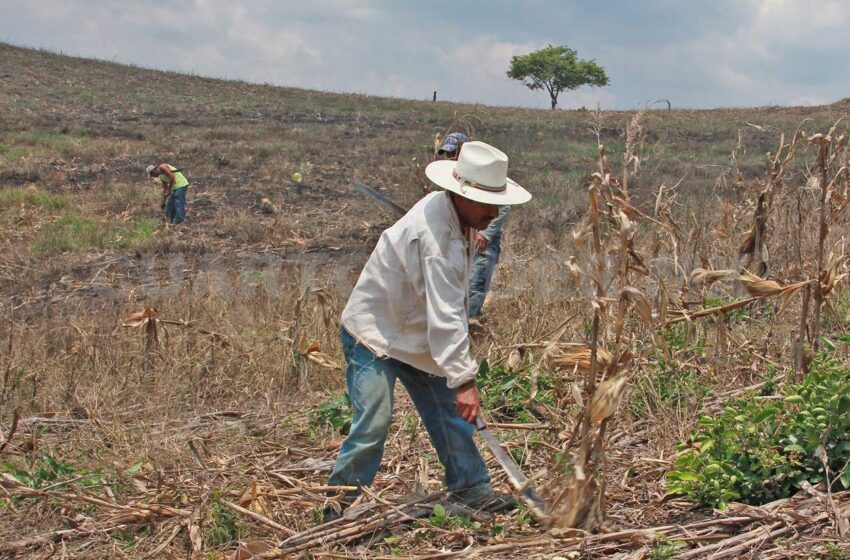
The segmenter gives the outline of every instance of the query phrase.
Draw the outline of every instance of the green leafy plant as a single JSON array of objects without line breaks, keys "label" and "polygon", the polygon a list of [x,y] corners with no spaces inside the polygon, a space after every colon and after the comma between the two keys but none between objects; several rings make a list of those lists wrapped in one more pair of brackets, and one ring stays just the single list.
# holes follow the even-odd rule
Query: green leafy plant
[{"label": "green leafy plant", "polygon": [[242,531],[237,523],[237,519],[235,513],[221,503],[222,497],[222,492],[216,491],[211,496],[211,505],[210,526],[208,532],[210,546],[217,547],[226,545],[238,540],[242,537]]},{"label": "green leafy plant", "polygon": [[668,560],[676,557],[687,544],[683,541],[670,541],[665,535],[658,535],[658,544],[649,551],[647,557],[652,560]]},{"label": "green leafy plant", "polygon": [[347,393],[342,393],[336,398],[329,400],[315,408],[312,413],[312,418],[316,424],[329,427],[342,434],[348,434],[353,420],[353,409],[350,398]]},{"label": "green leafy plant", "polygon": [[433,513],[429,519],[430,524],[435,527],[449,529],[461,528],[475,530],[480,530],[482,526],[481,522],[473,521],[468,517],[464,515],[457,516],[449,513],[442,504],[438,503],[434,505]]},{"label": "green leafy plant", "polygon": [[28,469],[24,468],[19,468],[9,462],[2,466],[2,471],[12,475],[20,482],[32,488],[40,488],[51,485],[57,484],[63,480],[71,478],[75,473],[74,468],[69,464],[63,462],[54,457],[51,453],[44,453],[40,459]]},{"label": "green leafy plant", "polygon": [[812,365],[810,372],[802,383],[787,386],[779,396],[782,400],[757,400],[751,397],[731,403],[719,415],[702,417],[689,442],[680,445],[682,453],[667,477],[669,492],[682,495],[691,501],[723,509],[729,501],[736,500],[751,504],[760,504],[791,495],[801,488],[803,482],[814,484],[826,481],[825,463],[829,471],[830,482],[850,489],[850,472],[842,470],[850,458],[850,368],[842,367],[840,363],[821,356]]},{"label": "green leafy plant", "polygon": [[[742,321],[750,318],[750,310],[746,307],[738,307],[738,308],[727,311],[722,314],[726,323],[733,323]],[[709,308],[720,307],[733,302],[735,300],[727,298],[710,296],[705,299],[703,307],[707,309]],[[712,322],[717,320],[716,318],[712,318]]]},{"label": "green leafy plant", "polygon": [[[529,407],[532,391],[532,376],[527,372],[514,372],[507,369],[503,366],[489,367],[488,361],[482,361],[480,365],[477,380],[483,406],[488,412],[501,419],[520,422],[530,422],[537,421]],[[537,381],[537,393],[533,402],[538,405],[550,405],[554,403],[554,398],[552,390],[552,376],[546,372],[540,372]]]},{"label": "green leafy plant", "polygon": [[814,558],[821,560],[850,560],[850,545],[848,544],[826,543],[821,551],[820,550]]}]

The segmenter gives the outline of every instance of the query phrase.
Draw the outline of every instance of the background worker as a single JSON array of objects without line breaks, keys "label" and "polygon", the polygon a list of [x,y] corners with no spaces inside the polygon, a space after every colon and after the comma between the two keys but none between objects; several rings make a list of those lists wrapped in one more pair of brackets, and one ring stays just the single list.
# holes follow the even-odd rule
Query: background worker
[{"label": "background worker", "polygon": [[[355,416],[349,433],[342,446],[328,484],[361,487],[371,485],[379,468],[393,410],[393,390],[397,379],[409,393],[445,469],[445,481],[452,500],[472,509],[496,511],[515,505],[514,499],[493,492],[487,469],[473,438],[474,423],[481,407],[475,379],[479,367],[470,354],[467,301],[473,232],[483,229],[498,215],[499,206],[526,203],[532,196],[507,176],[508,158],[503,152],[483,142],[467,142],[457,161],[434,161],[425,168],[427,178],[443,190],[428,194],[382,235],[365,265],[342,314],[342,344],[347,364],[346,381]],[[329,506],[325,511],[325,521],[340,514]],[[346,496],[349,503],[356,492]]]},{"label": "background worker", "polygon": [[[500,256],[502,233],[505,221],[510,211],[510,205],[504,205],[500,207],[498,216],[483,230],[476,233],[474,241],[475,253],[470,273],[469,318],[479,319],[482,309],[491,281],[492,277]],[[461,132],[454,132],[447,135],[437,152],[438,156],[451,160],[457,160],[461,148],[464,143],[469,141],[469,137]]]},{"label": "background worker", "polygon": [[151,178],[159,178],[162,185],[162,192],[161,209],[165,209],[165,216],[169,223],[176,225],[185,222],[185,208],[186,194],[190,183],[181,170],[170,164],[163,163],[158,165],[148,165],[146,171]]}]

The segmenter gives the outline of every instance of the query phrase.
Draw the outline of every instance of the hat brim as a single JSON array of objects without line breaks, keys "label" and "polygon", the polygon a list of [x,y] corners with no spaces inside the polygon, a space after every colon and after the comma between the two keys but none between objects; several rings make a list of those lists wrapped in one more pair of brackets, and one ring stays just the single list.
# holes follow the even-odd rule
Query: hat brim
[{"label": "hat brim", "polygon": [[429,163],[426,167],[425,172],[428,179],[439,187],[457,194],[467,199],[486,204],[499,205],[517,205],[526,203],[532,198],[531,194],[521,186],[510,178],[506,178],[506,188],[498,192],[489,191],[478,188],[462,185],[452,174],[458,162],[451,160],[442,160]]}]

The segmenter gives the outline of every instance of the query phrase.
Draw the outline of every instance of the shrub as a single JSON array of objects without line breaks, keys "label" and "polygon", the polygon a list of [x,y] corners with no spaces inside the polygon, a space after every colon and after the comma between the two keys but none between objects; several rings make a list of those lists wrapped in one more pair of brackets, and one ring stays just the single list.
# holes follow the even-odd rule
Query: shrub
[{"label": "shrub", "polygon": [[347,393],[343,393],[334,399],[324,402],[313,410],[312,415],[313,420],[319,425],[330,427],[334,430],[344,435],[348,435],[353,419],[353,410],[350,398]]},{"label": "shrub", "polygon": [[[487,361],[482,361],[480,365],[478,375],[476,379],[481,396],[482,406],[488,412],[508,421],[532,422],[537,420],[528,408],[532,390],[532,376],[525,372],[508,371],[503,365],[490,368]],[[555,403],[552,391],[552,380],[550,375],[541,371],[538,377],[538,387],[534,403],[540,405],[547,405]]]},{"label": "shrub", "polygon": [[828,466],[830,479],[844,488],[850,488],[850,471],[846,469],[850,456],[850,369],[833,360],[821,357],[812,364],[812,369],[801,384],[788,385],[775,400],[757,400],[752,397],[731,403],[716,417],[705,416],[700,419],[700,428],[692,434],[691,441],[680,446],[682,453],[667,477],[668,489],[671,493],[684,495],[688,500],[710,506],[724,508],[729,501],[736,500],[751,504],[760,504],[792,495],[806,482],[816,484],[827,480],[824,463]]}]

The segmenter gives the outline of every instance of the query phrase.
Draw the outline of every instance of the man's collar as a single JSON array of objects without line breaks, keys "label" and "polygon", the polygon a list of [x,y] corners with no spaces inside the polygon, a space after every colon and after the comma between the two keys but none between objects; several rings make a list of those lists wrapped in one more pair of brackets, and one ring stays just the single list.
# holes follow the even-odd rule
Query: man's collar
[{"label": "man's collar", "polygon": [[448,208],[449,222],[449,227],[453,238],[466,239],[468,235],[464,234],[463,227],[460,222],[460,218],[449,191],[444,191],[444,202]]}]

